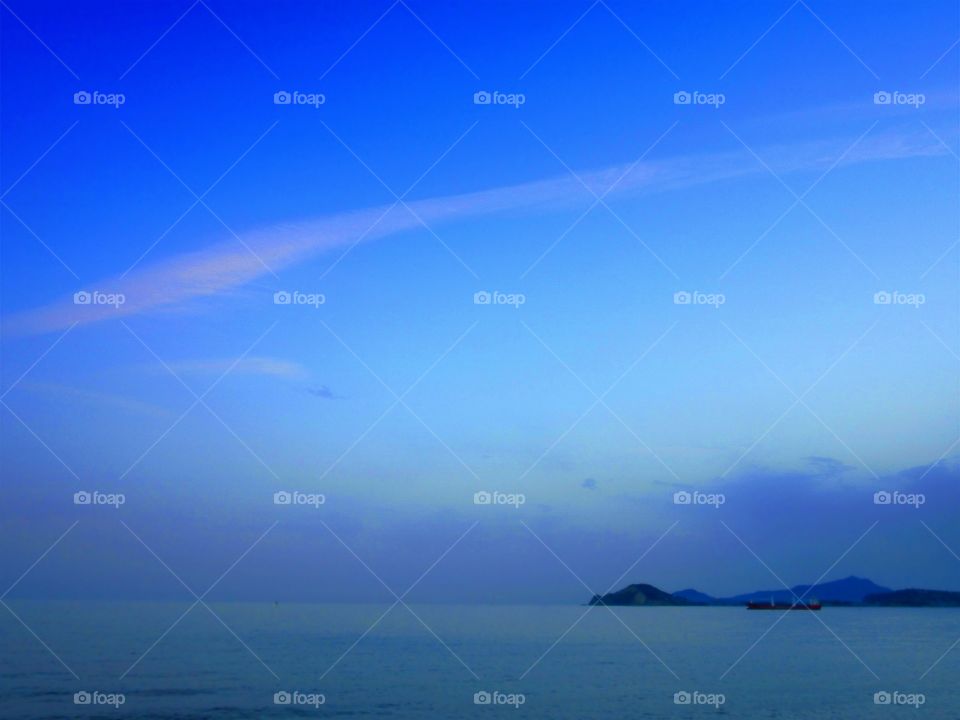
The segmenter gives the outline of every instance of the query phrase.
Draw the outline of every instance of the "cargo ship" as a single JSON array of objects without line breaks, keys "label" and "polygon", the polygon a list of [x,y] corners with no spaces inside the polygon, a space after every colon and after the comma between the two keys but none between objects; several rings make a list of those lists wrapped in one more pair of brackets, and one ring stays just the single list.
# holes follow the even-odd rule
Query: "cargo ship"
[{"label": "cargo ship", "polygon": [[791,603],[789,602],[775,602],[772,597],[769,602],[770,603],[753,601],[749,601],[746,606],[748,610],[810,610],[819,611],[822,607],[820,602],[816,600],[812,600],[808,602],[799,601]]}]

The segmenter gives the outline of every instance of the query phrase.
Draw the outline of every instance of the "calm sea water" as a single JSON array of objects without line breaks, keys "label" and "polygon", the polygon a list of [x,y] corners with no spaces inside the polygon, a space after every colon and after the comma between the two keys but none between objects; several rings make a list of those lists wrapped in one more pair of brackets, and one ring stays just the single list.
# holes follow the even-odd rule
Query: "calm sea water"
[{"label": "calm sea water", "polygon": [[[928,670],[960,636],[960,610],[826,608],[819,614],[790,612],[771,630],[780,613],[726,608],[595,608],[571,606],[411,606],[418,617],[399,605],[370,630],[388,606],[358,605],[211,604],[219,619],[199,604],[170,629],[189,604],[52,604],[6,601],[38,637],[0,606],[0,717],[25,719],[90,717],[155,719],[362,716],[405,718],[513,717],[556,718],[675,718],[722,714],[736,718],[960,718],[960,646]],[[74,704],[74,693],[91,692],[92,704]],[[890,692],[891,704],[875,704],[876,692]],[[277,692],[290,692],[291,704],[275,704]],[[475,693],[490,693],[490,704],[475,704]]]}]

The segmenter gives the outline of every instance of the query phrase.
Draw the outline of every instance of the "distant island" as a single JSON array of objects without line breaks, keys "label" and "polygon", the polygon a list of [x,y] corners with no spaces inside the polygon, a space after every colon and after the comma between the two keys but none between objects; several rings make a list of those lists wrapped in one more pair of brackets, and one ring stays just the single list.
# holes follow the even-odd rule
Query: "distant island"
[{"label": "distant island", "polygon": [[590,605],[636,606],[640,605],[659,606],[693,605],[706,603],[695,603],[677,595],[668,593],[648,584],[632,584],[618,591],[606,594],[602,596],[596,595],[590,601]]},{"label": "distant island", "polygon": [[919,589],[905,589],[892,592],[868,595],[865,599],[863,604],[893,607],[960,607],[960,592]]},{"label": "distant island", "polygon": [[790,604],[799,597],[806,600],[817,599],[824,606],[879,607],[960,607],[960,592],[920,589],[893,590],[876,584],[868,579],[852,576],[815,585],[798,585],[789,590],[761,590],[724,598],[717,598],[691,588],[670,593],[648,584],[631,584],[619,590],[602,595],[596,595],[590,600],[589,605],[627,606],[744,606],[751,601],[757,601]]}]

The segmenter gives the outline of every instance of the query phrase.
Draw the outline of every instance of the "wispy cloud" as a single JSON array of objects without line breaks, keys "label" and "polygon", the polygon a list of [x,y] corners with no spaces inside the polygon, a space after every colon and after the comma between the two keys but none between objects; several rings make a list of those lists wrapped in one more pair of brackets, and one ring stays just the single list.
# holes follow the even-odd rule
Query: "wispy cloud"
[{"label": "wispy cloud", "polygon": [[[309,220],[280,223],[241,234],[242,244],[233,239],[201,250],[185,253],[119,277],[107,278],[81,290],[124,294],[123,304],[77,304],[70,298],[7,317],[5,328],[8,333],[33,334],[60,330],[74,323],[85,324],[163,309],[173,309],[192,299],[215,296],[327,251],[377,239],[420,226],[420,219],[431,226],[509,211],[558,210],[592,201],[586,187],[598,194],[617,184],[611,196],[666,191],[768,172],[749,153],[740,148],[732,152],[690,155],[608,168],[575,176],[570,175],[453,196],[425,199],[408,203],[411,211],[401,205],[365,209]],[[841,165],[924,156],[940,156],[948,151],[928,133],[896,133],[869,135],[847,154]],[[850,138],[756,149],[777,174],[828,168],[850,145]]]},{"label": "wispy cloud", "polygon": [[[177,374],[194,375],[221,375],[229,370],[231,374],[239,374],[269,376],[297,380],[308,378],[309,374],[308,370],[298,363],[270,357],[246,357],[238,361],[234,358],[190,360],[168,363],[167,366]],[[151,371],[163,372],[164,368],[156,366],[150,366]]]},{"label": "wispy cloud", "polygon": [[857,468],[834,458],[818,456],[811,456],[806,459],[808,467],[813,474],[823,477],[834,478],[845,473],[849,473]]},{"label": "wispy cloud", "polygon": [[117,394],[85,389],[54,383],[28,381],[23,383],[22,387],[27,390],[45,393],[56,397],[63,402],[74,400],[105,406],[118,411],[158,417],[171,417],[175,413],[162,407]]}]

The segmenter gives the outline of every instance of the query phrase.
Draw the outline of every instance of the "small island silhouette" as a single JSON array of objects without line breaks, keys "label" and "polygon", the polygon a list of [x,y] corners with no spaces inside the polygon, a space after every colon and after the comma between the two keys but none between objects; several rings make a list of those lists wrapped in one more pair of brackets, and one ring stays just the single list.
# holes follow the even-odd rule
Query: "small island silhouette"
[{"label": "small island silhouette", "polygon": [[851,576],[843,579],[812,585],[799,585],[789,589],[761,590],[724,598],[717,598],[691,588],[672,593],[666,592],[650,584],[631,584],[619,590],[602,595],[596,595],[590,600],[589,605],[627,606],[744,606],[751,602],[766,602],[789,605],[800,599],[808,600],[816,599],[824,606],[883,607],[960,607],[960,592],[911,588],[895,590],[878,585],[868,579]]}]

